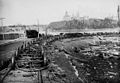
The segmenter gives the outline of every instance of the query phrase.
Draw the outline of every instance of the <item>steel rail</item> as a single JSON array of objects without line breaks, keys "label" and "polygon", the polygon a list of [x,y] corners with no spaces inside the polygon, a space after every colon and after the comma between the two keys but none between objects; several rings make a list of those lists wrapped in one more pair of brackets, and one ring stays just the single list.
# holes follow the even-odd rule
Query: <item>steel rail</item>
[{"label": "steel rail", "polygon": [[[17,64],[15,64],[15,57],[14,58],[12,57],[12,59],[11,59],[12,62],[11,62],[11,66],[0,81],[0,83],[3,83],[4,80],[8,75],[14,66],[15,66],[18,70],[21,70],[26,72],[33,72],[34,71],[34,72],[39,72],[40,73],[41,82],[40,83],[43,83],[43,79],[42,79],[42,70],[43,70],[49,67],[49,64],[48,65],[41,68],[40,69],[32,68],[29,69],[29,70],[26,70],[22,68],[19,68]],[[44,54],[44,49],[43,46],[47,45],[49,42],[54,42],[54,41],[56,38],[53,38],[52,40],[49,41],[44,41],[48,39],[43,38],[43,40],[42,39],[40,40],[41,42],[38,44],[43,45],[41,47],[42,48],[42,54]],[[23,45],[21,45],[20,47],[18,47],[18,52],[17,53],[23,52],[26,47],[26,44],[24,45],[24,42]],[[44,61],[46,63],[46,57],[44,56],[44,59],[45,61]],[[34,44],[35,42],[31,42],[31,44]],[[48,38],[49,39],[49,38]],[[46,42],[46,43],[45,43]],[[30,45],[29,46],[30,46]],[[25,47],[25,48],[24,47]],[[16,55],[15,56],[16,56]],[[18,56],[17,57],[18,57]],[[31,70],[30,69],[31,69]]]}]

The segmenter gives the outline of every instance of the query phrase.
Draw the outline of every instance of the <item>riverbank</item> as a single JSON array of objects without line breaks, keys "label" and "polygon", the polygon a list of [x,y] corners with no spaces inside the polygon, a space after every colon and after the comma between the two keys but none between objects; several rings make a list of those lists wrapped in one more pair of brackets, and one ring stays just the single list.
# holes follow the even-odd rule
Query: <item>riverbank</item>
[{"label": "riverbank", "polygon": [[102,33],[109,32],[120,32],[120,28],[118,27],[114,28],[110,28],[98,29],[76,29],[62,30],[49,30],[48,33],[49,34],[57,35],[61,33],[93,33],[104,32]]}]

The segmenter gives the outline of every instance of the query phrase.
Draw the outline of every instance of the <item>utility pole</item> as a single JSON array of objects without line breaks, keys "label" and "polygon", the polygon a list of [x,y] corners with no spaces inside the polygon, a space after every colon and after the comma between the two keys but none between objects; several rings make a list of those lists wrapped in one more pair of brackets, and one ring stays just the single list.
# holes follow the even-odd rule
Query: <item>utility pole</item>
[{"label": "utility pole", "polygon": [[[0,18],[1,22],[2,32],[3,30],[3,22],[5,18]],[[3,34],[3,41],[4,39],[4,32]]]},{"label": "utility pole", "polygon": [[38,39],[39,37],[39,20],[37,20],[38,28]]},{"label": "utility pole", "polygon": [[47,33],[48,28],[46,26],[45,33],[46,37],[47,35],[48,31]]},{"label": "utility pole", "polygon": [[117,14],[118,18],[118,22],[117,23],[120,28],[120,6],[118,4]]},{"label": "utility pole", "polygon": [[120,19],[120,6],[118,4],[118,11],[117,9],[118,17],[118,22]]}]

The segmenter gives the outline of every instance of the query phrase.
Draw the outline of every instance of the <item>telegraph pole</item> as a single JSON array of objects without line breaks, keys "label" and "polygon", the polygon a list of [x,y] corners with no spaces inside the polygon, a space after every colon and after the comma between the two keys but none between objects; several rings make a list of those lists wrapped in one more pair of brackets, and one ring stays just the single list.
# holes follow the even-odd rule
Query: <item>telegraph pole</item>
[{"label": "telegraph pole", "polygon": [[[2,32],[3,30],[3,22],[5,18],[0,18],[1,22]],[[3,34],[3,41],[4,39],[4,32]]]},{"label": "telegraph pole", "polygon": [[118,18],[118,22],[117,23],[119,28],[120,26],[120,6],[118,4],[117,14]]},{"label": "telegraph pole", "polygon": [[45,33],[46,37],[47,35],[48,31],[47,33],[48,29],[46,26]]},{"label": "telegraph pole", "polygon": [[39,37],[39,20],[37,20],[38,28],[38,39]]},{"label": "telegraph pole", "polygon": [[118,4],[118,11],[117,9],[118,17],[118,22],[120,19],[120,6]]}]

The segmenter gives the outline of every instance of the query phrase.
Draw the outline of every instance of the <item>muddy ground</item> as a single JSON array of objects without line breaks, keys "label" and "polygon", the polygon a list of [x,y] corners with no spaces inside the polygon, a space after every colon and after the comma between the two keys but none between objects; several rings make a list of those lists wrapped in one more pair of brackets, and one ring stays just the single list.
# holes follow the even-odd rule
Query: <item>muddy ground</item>
[{"label": "muddy ground", "polygon": [[[59,41],[57,41],[53,44],[57,47],[56,48],[62,49],[60,50],[64,49],[68,52],[66,58],[71,65],[75,71],[74,72],[77,77],[81,82],[86,83],[116,83],[120,82],[120,76],[119,78],[120,72],[119,68],[120,66],[120,61],[119,63],[120,58],[119,53],[120,55],[120,43],[119,36],[95,36],[91,37],[84,37],[78,38],[66,39]],[[63,67],[65,67],[70,69],[68,65],[67,65]],[[60,57],[63,56],[63,55],[60,55]],[[63,60],[65,59],[61,59],[61,61]],[[56,63],[60,63],[60,60],[59,62]],[[65,55],[67,54],[63,54]],[[67,69],[66,70],[67,72]]]},{"label": "muddy ground", "polygon": [[[88,36],[90,37],[86,37],[68,38],[64,39],[53,42],[52,43],[45,46],[46,51],[45,54],[48,60],[49,66],[45,69],[42,72],[43,79],[43,83],[119,83],[120,81],[120,57],[120,43],[119,36]],[[38,83],[38,77],[37,79],[38,73],[34,72],[33,73],[27,72],[27,73],[17,69],[13,70],[12,70],[6,78],[5,77],[4,83],[14,83],[12,82],[19,83]],[[35,45],[38,46],[40,45]]]}]

